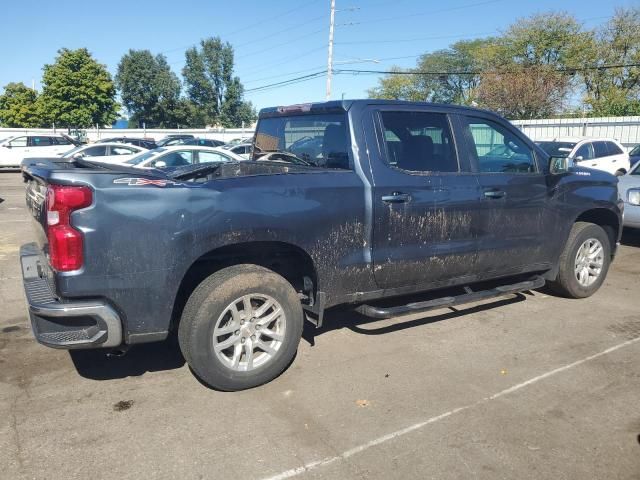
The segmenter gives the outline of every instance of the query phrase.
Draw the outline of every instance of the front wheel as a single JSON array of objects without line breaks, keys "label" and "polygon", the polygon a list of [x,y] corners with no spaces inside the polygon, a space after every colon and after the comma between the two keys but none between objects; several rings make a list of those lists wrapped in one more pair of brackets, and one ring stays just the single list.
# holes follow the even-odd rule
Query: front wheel
[{"label": "front wheel", "polygon": [[294,357],[301,337],[303,325],[303,314],[301,304],[296,292],[289,282],[271,270],[255,265],[236,265],[216,272],[203,281],[194,291],[187,302],[179,327],[178,338],[183,355],[195,373],[208,385],[218,390],[231,391],[247,389],[269,382],[285,370]]},{"label": "front wheel", "polygon": [[595,224],[584,222],[576,222],[573,226],[566,244],[559,260],[559,272],[556,280],[548,284],[556,293],[571,298],[585,298],[591,296],[600,288],[607,274],[611,259],[611,249],[609,237],[603,228]]}]

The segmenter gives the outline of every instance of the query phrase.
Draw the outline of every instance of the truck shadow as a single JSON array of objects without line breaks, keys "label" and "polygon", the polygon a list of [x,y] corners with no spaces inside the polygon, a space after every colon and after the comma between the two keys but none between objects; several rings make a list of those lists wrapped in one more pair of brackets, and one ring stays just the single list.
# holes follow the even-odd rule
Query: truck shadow
[{"label": "truck shadow", "polygon": [[108,357],[105,351],[95,350],[73,350],[69,351],[71,359],[78,373],[84,378],[96,380],[110,380],[143,375],[148,372],[171,370],[181,368],[185,363],[176,339],[171,337],[165,341],[139,345],[132,348],[124,356],[116,357]]},{"label": "truck shadow", "polygon": [[[325,315],[325,320],[322,328],[317,328],[306,322],[303,333],[303,339],[314,347],[316,337],[330,331],[346,328],[355,333],[366,335],[381,335],[460,317],[493,309],[508,305],[525,301],[528,296],[523,293],[517,293],[510,297],[493,300],[489,303],[485,303],[471,307],[449,307],[446,312],[435,314],[428,312],[416,319],[416,313],[405,317],[411,320],[404,320],[400,317],[384,320],[366,317],[354,310],[341,307],[328,310]],[[373,324],[383,324],[377,327]],[[532,295],[529,291],[525,293]]]},{"label": "truck shadow", "polygon": [[627,246],[640,247],[640,229],[624,228],[621,240],[621,244]]},{"label": "truck shadow", "polygon": [[[75,350],[68,351],[77,373],[85,378],[99,381],[141,376],[148,372],[165,371],[182,368],[185,363],[176,338],[173,336],[163,342],[143,344],[132,347],[123,357],[108,357],[105,351],[95,350]],[[318,329],[306,321],[302,338],[313,347],[316,337],[325,333],[344,328],[363,335],[381,335],[460,317],[471,314],[494,309],[526,300],[527,295],[520,293],[509,297],[470,307],[452,307],[441,313],[428,312],[415,319],[417,314],[412,315],[410,320],[404,320],[400,317],[393,323],[388,323],[394,320],[382,320],[366,317],[353,310],[353,306],[333,308],[326,312],[324,326]]]}]

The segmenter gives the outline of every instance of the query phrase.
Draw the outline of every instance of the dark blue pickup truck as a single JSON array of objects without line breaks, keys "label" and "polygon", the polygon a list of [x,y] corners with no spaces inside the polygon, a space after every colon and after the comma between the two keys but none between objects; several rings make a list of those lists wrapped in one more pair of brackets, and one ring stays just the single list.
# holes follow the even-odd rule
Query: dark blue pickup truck
[{"label": "dark blue pickup truck", "polygon": [[148,170],[92,163],[82,159],[31,159],[23,163],[28,205],[37,224],[38,242],[21,247],[24,282],[34,334],[40,343],[57,348],[106,348],[123,350],[138,343],[160,341],[176,330],[184,357],[197,375],[214,388],[232,391],[268,382],[283,371],[295,356],[305,319],[321,326],[325,309],[342,303],[376,319],[435,309],[541,287],[546,282],[561,295],[574,298],[590,296],[602,285],[621,234],[622,205],[613,175],[570,165],[569,160],[550,158],[507,121],[487,111],[458,107],[419,103],[362,100],[299,105],[261,110],[251,161],[199,164],[170,171]]}]

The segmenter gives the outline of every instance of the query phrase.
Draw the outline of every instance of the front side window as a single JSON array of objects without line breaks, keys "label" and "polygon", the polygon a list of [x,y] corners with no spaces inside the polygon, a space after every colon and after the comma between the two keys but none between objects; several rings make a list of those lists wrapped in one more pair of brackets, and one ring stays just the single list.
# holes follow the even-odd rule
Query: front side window
[{"label": "front side window", "polygon": [[382,120],[387,161],[389,165],[410,172],[458,172],[458,164],[448,120],[446,114],[423,112],[399,111],[384,111],[379,114]]},{"label": "front side window", "polygon": [[18,137],[10,141],[9,144],[13,147],[26,147],[27,145],[27,137],[23,136],[24,137]]},{"label": "front side window", "polygon": [[67,138],[63,137],[52,137],[52,140],[59,145],[71,145],[71,143]]},{"label": "front side window", "polygon": [[112,146],[110,150],[111,151],[111,155],[131,155],[137,152],[129,147]]},{"label": "front side window", "polygon": [[81,150],[82,155],[86,157],[94,157],[105,156],[107,155],[106,150],[107,147],[103,146],[101,146],[95,145],[97,146],[90,147],[83,150]]},{"label": "front side window", "polygon": [[467,116],[466,122],[472,142],[471,146],[477,160],[479,172],[484,173],[508,173],[523,174],[536,172],[536,167],[532,151],[524,141],[506,128],[492,121]]},{"label": "front side window", "polygon": [[608,156],[609,154],[606,142],[602,141],[595,141],[597,142],[593,142],[593,145],[595,158],[599,158]]},{"label": "front side window", "polygon": [[589,160],[594,158],[593,149],[591,143],[586,143],[579,147],[579,148],[576,153],[575,158],[580,161],[581,160]]},{"label": "front side window", "polygon": [[568,157],[575,147],[577,143],[573,142],[568,142],[546,141],[539,141],[534,142],[551,157]]},{"label": "front side window", "polygon": [[270,117],[261,119],[258,124],[253,155],[255,160],[270,153],[286,153],[291,155],[281,155],[284,162],[300,165],[336,169],[350,169],[349,155],[350,145],[345,114],[340,112],[335,114],[312,114]]},{"label": "front side window", "polygon": [[164,162],[166,167],[178,167],[191,165],[193,162],[193,151],[175,151],[164,155],[152,162],[150,166],[155,166],[157,162]]}]

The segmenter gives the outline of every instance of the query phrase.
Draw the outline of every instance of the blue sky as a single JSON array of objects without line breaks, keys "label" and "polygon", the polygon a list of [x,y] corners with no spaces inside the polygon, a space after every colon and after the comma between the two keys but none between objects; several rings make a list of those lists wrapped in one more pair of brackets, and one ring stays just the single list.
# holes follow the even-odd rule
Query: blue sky
[{"label": "blue sky", "polygon": [[[205,37],[218,35],[235,45],[236,70],[247,90],[246,98],[259,107],[324,100],[326,78],[318,78],[288,86],[252,92],[251,89],[326,69],[329,14],[329,0],[246,0],[239,2],[208,0],[184,0],[180,2],[160,0],[112,0],[108,2],[82,2],[75,0],[58,0],[54,2],[41,0],[33,2],[9,2],[2,7],[3,26],[0,30],[0,56],[3,60],[0,72],[0,87],[12,81],[21,81],[30,86],[33,78],[38,88],[43,64],[53,62],[58,48],[86,48],[114,74],[120,57],[130,49],[148,49],[155,53],[164,53],[175,72],[179,75],[184,63],[184,50]],[[607,20],[617,7],[637,5],[639,0],[452,0],[446,2],[426,0],[336,0],[335,60],[338,68],[387,69],[393,65],[412,67],[419,54],[445,47],[458,39],[488,36],[504,30],[518,18],[535,13],[562,10],[573,14],[589,28]],[[376,84],[376,75],[336,75],[333,84],[333,98],[356,98],[365,96],[367,89]]]}]

